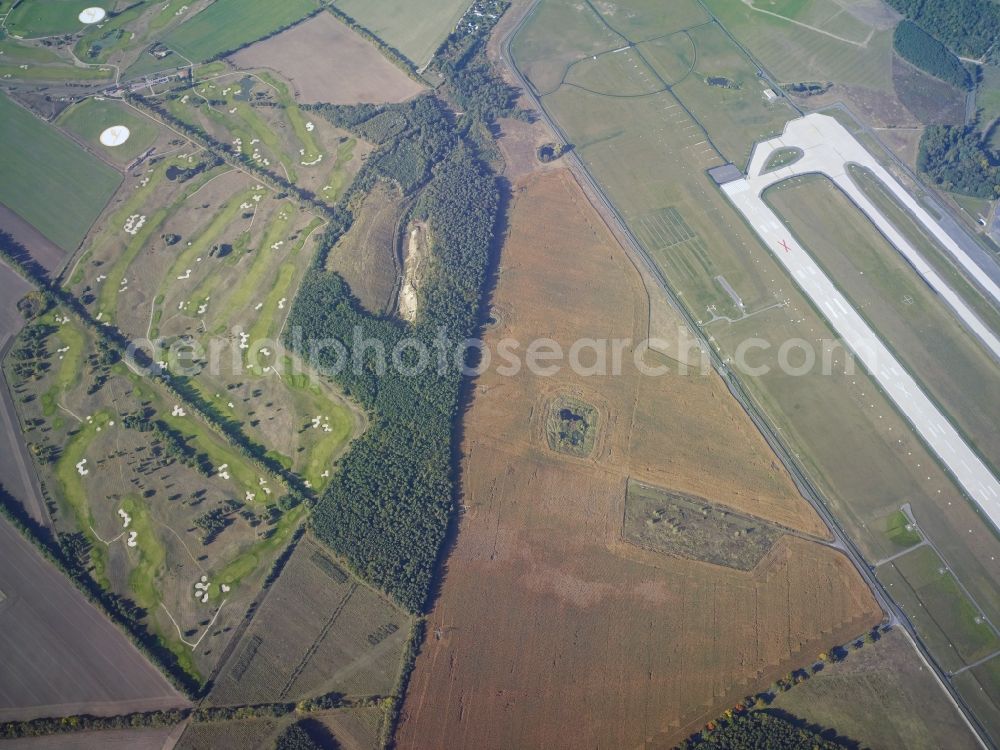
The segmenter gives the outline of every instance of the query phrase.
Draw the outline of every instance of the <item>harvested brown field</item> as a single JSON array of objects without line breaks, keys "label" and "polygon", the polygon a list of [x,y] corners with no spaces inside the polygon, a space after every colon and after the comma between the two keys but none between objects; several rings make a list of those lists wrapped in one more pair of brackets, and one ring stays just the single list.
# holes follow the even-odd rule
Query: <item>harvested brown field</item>
[{"label": "harvested brown field", "polygon": [[341,274],[348,283],[353,293],[367,310],[377,314],[384,313],[390,309],[400,278],[397,244],[402,230],[400,220],[406,207],[405,201],[394,187],[386,183],[379,183],[365,198],[357,218],[350,229],[330,250],[326,267]]},{"label": "harvested brown field", "polygon": [[422,91],[423,87],[390,62],[371,44],[328,13],[320,14],[277,35],[241,50],[232,58],[237,65],[246,68],[268,67],[289,79],[294,86],[296,99],[301,103],[324,103],[342,104],[401,102]]},{"label": "harvested brown field", "polygon": [[239,705],[300,700],[335,691],[358,697],[390,694],[397,681],[403,648],[411,628],[410,618],[370,588],[361,583],[310,538],[305,538],[298,546],[277,583],[272,587],[249,627],[228,658],[207,701],[213,705]]},{"label": "harvested brown field", "polygon": [[[830,647],[863,633],[882,617],[877,605],[845,557],[820,543],[784,534],[754,570],[748,572],[644,550],[622,540],[626,490],[629,478],[699,497],[808,534],[826,535],[824,528],[715,374],[640,376],[626,365],[619,377],[562,372],[547,378],[526,371],[504,378],[492,368],[479,377],[465,423],[460,524],[422,650],[412,676],[397,737],[399,748],[603,747],[670,746],[705,721]],[[525,344],[538,336],[552,337],[565,349],[578,338],[647,337],[650,302],[641,277],[566,171],[548,171],[515,184],[487,345],[509,336]],[[546,403],[565,395],[592,405],[598,412],[594,449],[586,459],[550,450],[545,435]]]},{"label": "harvested brown field", "polygon": [[129,712],[171,708],[186,705],[186,700],[171,687],[164,678],[102,613],[95,609],[60,571],[50,564],[4,519],[0,519],[0,664],[0,721],[77,714],[114,715]]}]

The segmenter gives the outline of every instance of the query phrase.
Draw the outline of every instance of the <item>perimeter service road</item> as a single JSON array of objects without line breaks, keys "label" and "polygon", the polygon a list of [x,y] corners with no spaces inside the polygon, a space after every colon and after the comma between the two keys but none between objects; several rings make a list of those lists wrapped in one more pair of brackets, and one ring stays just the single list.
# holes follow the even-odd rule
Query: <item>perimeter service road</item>
[{"label": "perimeter service road", "polygon": [[[1000,531],[1000,483],[989,468],[972,449],[840,291],[763,200],[762,192],[770,185],[804,173],[822,173],[831,178],[866,211],[879,228],[942,296],[949,294],[956,299],[951,306],[968,314],[962,318],[1000,358],[1000,342],[926,264],[914,250],[851,182],[845,166],[850,162],[878,166],[847,130],[834,119],[826,115],[814,114],[787,123],[783,136],[756,145],[747,177],[723,184],[722,189],[775,256],[787,270],[919,434],[996,527]],[[799,147],[805,155],[788,167],[760,174],[769,158],[777,149]]]}]

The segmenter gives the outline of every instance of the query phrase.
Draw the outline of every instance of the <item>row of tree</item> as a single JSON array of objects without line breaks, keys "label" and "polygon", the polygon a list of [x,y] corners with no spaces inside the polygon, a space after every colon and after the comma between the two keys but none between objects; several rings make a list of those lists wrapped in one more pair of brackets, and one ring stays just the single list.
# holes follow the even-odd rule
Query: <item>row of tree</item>
[{"label": "row of tree", "polygon": [[306,717],[315,712],[345,707],[357,707],[375,705],[381,698],[376,696],[353,699],[346,698],[343,694],[334,692],[322,695],[296,703],[272,703],[232,706],[188,708],[179,708],[110,716],[76,715],[54,718],[47,717],[23,721],[0,722],[0,740],[54,735],[82,731],[103,731],[128,728],[143,729],[172,726],[189,719],[194,723],[214,723],[255,719],[271,719],[284,717],[293,714]]}]

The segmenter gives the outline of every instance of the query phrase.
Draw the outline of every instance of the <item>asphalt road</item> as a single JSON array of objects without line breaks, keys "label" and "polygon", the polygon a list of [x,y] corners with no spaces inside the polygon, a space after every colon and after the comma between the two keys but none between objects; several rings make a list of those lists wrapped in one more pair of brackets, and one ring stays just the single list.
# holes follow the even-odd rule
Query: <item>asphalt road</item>
[{"label": "asphalt road", "polygon": [[[709,357],[713,366],[733,396],[747,413],[787,470],[801,493],[828,526],[834,538],[833,546],[843,551],[865,581],[885,614],[885,625],[902,629],[908,635],[922,658],[985,748],[997,747],[920,639],[910,621],[884,588],[863,556],[829,510],[821,495],[739,380],[727,367],[690,314],[686,310],[658,267],[629,228],[620,214],[574,150],[570,150],[564,157],[582,184],[600,203],[606,215],[611,217],[627,249],[645,266],[672,306],[682,317]],[[522,17],[501,42],[500,59],[516,78],[525,97],[551,131],[566,144],[572,142],[544,108],[527,80],[515,64],[510,51],[510,43],[541,0],[533,0],[523,13]]]}]

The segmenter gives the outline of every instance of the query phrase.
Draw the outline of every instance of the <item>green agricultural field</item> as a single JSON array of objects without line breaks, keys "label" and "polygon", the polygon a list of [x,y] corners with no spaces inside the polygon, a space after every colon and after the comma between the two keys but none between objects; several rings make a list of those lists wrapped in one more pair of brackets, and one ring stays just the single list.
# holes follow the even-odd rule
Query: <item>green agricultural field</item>
[{"label": "green agricultural field", "polygon": [[296,22],[320,6],[317,0],[284,0],[278,3],[267,0],[218,0],[168,33],[162,40],[163,44],[193,62],[201,62],[211,60],[226,52],[233,51]]},{"label": "green agricultural field", "polygon": [[[126,165],[152,146],[160,135],[161,130],[158,124],[122,102],[90,98],[74,105],[63,111],[57,119],[56,124],[84,140],[92,148],[119,164]],[[130,130],[129,139],[122,145],[114,147],[104,146],[99,139],[100,135],[105,129],[117,125],[124,125]]]},{"label": "green agricultural field", "polygon": [[452,31],[469,5],[468,0],[428,0],[418,3],[407,0],[334,0],[334,5],[408,58],[420,69],[427,64],[439,46]]},{"label": "green agricultural field", "polygon": [[87,6],[78,0],[22,0],[11,12],[5,22],[6,30],[12,35],[27,38],[32,38],[79,32],[84,26],[79,19],[80,12]]},{"label": "green agricultural field", "polygon": [[82,149],[66,137],[0,94],[0,169],[5,177],[0,182],[0,201],[32,224],[43,234],[69,253],[76,249],[121,182],[120,174]]},{"label": "green agricultural field", "polygon": [[982,408],[983,403],[1000,403],[1000,374],[991,355],[967,330],[859,209],[827,177],[809,176],[782,183],[766,192],[765,198],[828,275],[930,395],[993,467],[1000,463],[1000,440],[994,416]]}]

